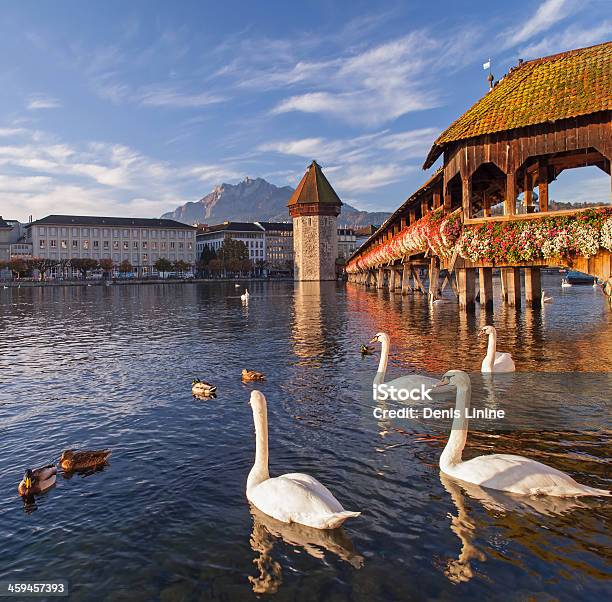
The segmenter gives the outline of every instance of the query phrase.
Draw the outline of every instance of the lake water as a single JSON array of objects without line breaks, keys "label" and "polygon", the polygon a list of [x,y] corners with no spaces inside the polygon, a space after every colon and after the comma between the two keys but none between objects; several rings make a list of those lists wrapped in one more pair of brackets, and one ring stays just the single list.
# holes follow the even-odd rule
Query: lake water
[{"label": "lake water", "polygon": [[[487,490],[464,487],[440,475],[437,463],[450,427],[449,420],[375,420],[370,388],[379,356],[361,358],[358,347],[382,329],[392,336],[389,377],[413,370],[439,376],[452,367],[473,373],[473,407],[505,408],[507,421],[472,424],[464,457],[496,451],[519,453],[549,463],[591,486],[611,488],[611,431],[612,314],[601,293],[587,286],[561,290],[558,276],[546,276],[545,287],[555,301],[542,311],[497,309],[498,349],[512,352],[519,372],[505,379],[483,380],[478,372],[486,346],[475,334],[488,318],[481,312],[462,316],[453,302],[430,307],[420,295],[403,297],[343,284],[252,283],[250,306],[243,306],[232,283],[0,290],[0,580],[68,579],[73,600],[239,600],[267,594],[278,600],[596,600],[611,596],[610,527],[612,503],[599,498],[576,501],[515,499]],[[263,371],[268,380],[259,386],[269,401],[271,474],[306,471],[326,484],[346,508],[364,512],[335,533],[321,532],[279,524],[250,510],[243,490],[254,456],[253,416],[247,403],[252,387],[239,380],[242,367]],[[15,490],[25,468],[55,461],[64,448],[112,448],[111,464],[95,474],[59,477],[55,487],[26,506]],[[199,402],[191,396],[191,378],[201,377],[218,385],[218,399]],[[451,401],[440,401],[436,407],[450,408]]]}]

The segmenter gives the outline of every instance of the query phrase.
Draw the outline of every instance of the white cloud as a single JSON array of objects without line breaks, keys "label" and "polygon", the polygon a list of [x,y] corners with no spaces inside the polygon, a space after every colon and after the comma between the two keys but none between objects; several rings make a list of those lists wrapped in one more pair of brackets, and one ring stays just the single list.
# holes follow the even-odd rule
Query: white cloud
[{"label": "white cloud", "polygon": [[350,166],[343,175],[334,177],[334,188],[341,193],[344,191],[351,192],[362,192],[383,187],[399,181],[410,172],[418,169],[414,166],[409,166],[393,164],[386,165]]},{"label": "white cloud", "polygon": [[529,59],[548,55],[576,48],[584,47],[596,44],[608,40],[612,34],[612,20],[609,20],[591,28],[583,28],[576,26],[571,26],[563,31],[545,38],[537,42],[519,49],[520,56]]},{"label": "white cloud", "polygon": [[52,97],[40,94],[34,94],[29,97],[27,104],[27,109],[31,110],[50,109],[59,108],[62,106],[61,102],[57,99]]},{"label": "white cloud", "polygon": [[[530,39],[537,34],[547,31],[557,23],[574,13],[580,6],[577,0],[544,0],[540,5],[534,14],[529,15],[522,24],[516,27],[508,30],[502,34],[505,47],[511,47],[524,42]],[[586,2],[582,2],[583,7]]]},{"label": "white cloud", "polygon": [[153,85],[145,87],[134,93],[132,97],[142,105],[147,106],[187,108],[196,108],[218,103],[224,100],[222,96],[203,92],[201,93],[187,93],[176,88],[159,85]]}]

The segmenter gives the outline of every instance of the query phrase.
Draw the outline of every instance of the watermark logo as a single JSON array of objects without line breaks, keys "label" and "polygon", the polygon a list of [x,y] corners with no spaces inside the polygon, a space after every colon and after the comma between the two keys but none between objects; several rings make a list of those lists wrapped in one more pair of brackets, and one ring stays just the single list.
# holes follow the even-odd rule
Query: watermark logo
[{"label": "watermark logo", "polygon": [[411,388],[397,387],[390,384],[380,383],[382,384],[373,384],[373,400],[378,401],[434,401],[430,395],[432,388],[427,388],[423,383],[419,387]]}]

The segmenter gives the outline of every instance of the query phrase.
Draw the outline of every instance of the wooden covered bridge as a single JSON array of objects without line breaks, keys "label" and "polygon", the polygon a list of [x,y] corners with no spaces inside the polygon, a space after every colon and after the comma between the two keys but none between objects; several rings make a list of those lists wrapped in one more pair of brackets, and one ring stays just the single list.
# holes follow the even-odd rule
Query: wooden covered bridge
[{"label": "wooden covered bridge", "polygon": [[581,210],[549,211],[549,185],[563,170],[594,165],[610,176],[612,156],[612,42],[525,62],[515,67],[482,98],[438,137],[422,166],[427,170],[443,154],[443,165],[389,217],[387,221],[354,253],[347,264],[349,281],[405,293],[417,289],[435,299],[450,282],[463,309],[473,308],[477,295],[481,304],[492,309],[492,268],[500,268],[504,303],[521,305],[521,273],[524,269],[525,302],[538,307],[541,301],[540,268],[548,266],[565,266],[591,275],[604,282],[604,288],[612,301],[612,209],[609,203]]}]

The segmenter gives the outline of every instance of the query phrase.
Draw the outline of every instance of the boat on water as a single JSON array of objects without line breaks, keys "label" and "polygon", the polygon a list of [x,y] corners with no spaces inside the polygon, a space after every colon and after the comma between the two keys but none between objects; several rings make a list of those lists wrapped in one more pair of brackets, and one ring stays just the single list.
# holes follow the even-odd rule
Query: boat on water
[{"label": "boat on water", "polygon": [[564,278],[564,280],[573,285],[579,284],[592,285],[597,280],[592,276],[581,272],[575,271],[568,271]]}]

